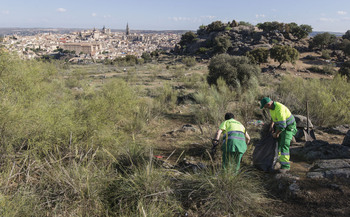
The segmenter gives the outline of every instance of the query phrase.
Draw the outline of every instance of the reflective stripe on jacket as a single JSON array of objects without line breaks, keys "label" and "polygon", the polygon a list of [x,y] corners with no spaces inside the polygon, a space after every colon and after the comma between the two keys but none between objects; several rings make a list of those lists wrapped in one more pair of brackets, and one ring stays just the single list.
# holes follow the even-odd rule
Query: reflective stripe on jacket
[{"label": "reflective stripe on jacket", "polygon": [[225,121],[221,124],[219,128],[223,131],[223,137],[222,150],[225,152],[236,152],[243,153],[245,152],[247,148],[245,140],[245,133],[246,131],[244,126],[239,122],[233,119],[230,119]]},{"label": "reflective stripe on jacket", "polygon": [[275,124],[280,130],[284,130],[286,127],[295,122],[295,118],[294,117],[291,113],[289,109],[284,105],[278,102],[274,102],[274,106],[275,105],[274,109],[269,109],[272,120]]}]

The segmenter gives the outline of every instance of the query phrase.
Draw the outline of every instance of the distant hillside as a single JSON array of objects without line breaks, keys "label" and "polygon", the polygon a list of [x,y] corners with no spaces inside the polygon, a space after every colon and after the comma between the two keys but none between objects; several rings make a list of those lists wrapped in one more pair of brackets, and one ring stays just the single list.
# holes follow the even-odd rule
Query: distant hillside
[{"label": "distant hillside", "polygon": [[[310,37],[314,37],[315,35],[327,32],[327,31],[314,31],[310,33],[309,36]],[[328,31],[328,33],[336,35],[338,37],[340,37],[344,35],[346,33],[342,32],[330,32]]]},{"label": "distant hillside", "polygon": [[206,26],[201,26],[196,33],[188,32],[183,35],[178,47],[174,50],[178,53],[192,55],[199,55],[203,58],[207,58],[219,53],[227,53],[231,55],[243,55],[247,52],[259,48],[264,48],[269,49],[277,44],[290,46],[298,50],[299,52],[308,50],[309,44],[308,34],[311,32],[311,26],[309,31],[304,30],[296,25],[295,29],[299,28],[299,31],[293,31],[289,28],[281,29],[273,29],[287,24],[279,24],[271,27],[264,24],[260,27],[244,24],[243,25],[234,21],[231,23],[223,23],[220,21],[216,21]]},{"label": "distant hillside", "polygon": [[[24,35],[34,35],[44,33],[65,34],[66,34],[79,31],[86,30],[86,28],[0,28],[0,35],[12,35],[14,34],[26,36]],[[129,32],[134,33],[143,34],[154,33],[154,34],[158,33],[158,34],[162,33],[183,34],[188,31],[186,30],[160,30],[162,31],[154,30],[132,30]],[[111,29],[112,32],[125,32],[125,29]]]}]

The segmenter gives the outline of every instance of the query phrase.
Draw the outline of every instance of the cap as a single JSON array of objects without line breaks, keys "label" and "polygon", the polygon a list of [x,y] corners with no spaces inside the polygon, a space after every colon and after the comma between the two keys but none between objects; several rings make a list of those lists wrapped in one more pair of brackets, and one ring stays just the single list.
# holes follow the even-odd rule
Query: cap
[{"label": "cap", "polygon": [[260,102],[261,104],[260,109],[262,109],[265,105],[271,101],[272,100],[268,97],[264,97]]}]

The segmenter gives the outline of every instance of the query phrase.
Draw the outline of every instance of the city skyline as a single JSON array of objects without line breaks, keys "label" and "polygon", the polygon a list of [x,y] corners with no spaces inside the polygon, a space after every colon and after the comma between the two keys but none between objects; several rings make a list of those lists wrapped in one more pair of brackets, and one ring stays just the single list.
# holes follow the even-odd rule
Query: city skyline
[{"label": "city skyline", "polygon": [[25,28],[83,28],[90,29],[95,27],[100,29],[102,25],[112,29],[125,29],[126,24],[129,23],[130,29],[145,30],[196,30],[201,25],[206,25],[214,21],[219,20],[223,22],[228,22],[233,20],[249,22],[255,25],[260,22],[275,21],[287,23],[294,22],[298,24],[307,24],[312,26],[314,31],[321,31],[344,32],[350,29],[350,2],[345,0],[328,1],[324,0],[309,0],[305,1],[297,0],[292,2],[272,0],[266,1],[253,0],[241,1],[217,0],[219,1],[200,0],[176,0],[178,1],[156,0],[143,1],[139,0],[129,1],[96,0],[54,1],[33,0],[29,1],[20,0],[10,1],[6,1],[1,0],[0,19],[0,28],[10,28],[14,27]]}]

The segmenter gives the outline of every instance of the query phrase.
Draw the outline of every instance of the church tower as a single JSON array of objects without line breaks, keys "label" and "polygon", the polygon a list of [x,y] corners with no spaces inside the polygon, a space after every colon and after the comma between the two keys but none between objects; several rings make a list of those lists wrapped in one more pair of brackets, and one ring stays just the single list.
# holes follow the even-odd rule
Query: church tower
[{"label": "church tower", "polygon": [[128,23],[127,22],[126,31],[126,36],[128,36],[130,34],[129,29]]}]

